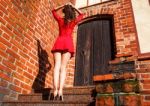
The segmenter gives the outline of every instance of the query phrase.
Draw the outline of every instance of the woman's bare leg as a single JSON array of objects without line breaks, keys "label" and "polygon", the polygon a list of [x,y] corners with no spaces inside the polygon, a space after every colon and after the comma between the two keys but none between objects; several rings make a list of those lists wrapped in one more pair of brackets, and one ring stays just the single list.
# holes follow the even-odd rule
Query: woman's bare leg
[{"label": "woman's bare leg", "polygon": [[55,97],[58,93],[58,89],[59,85],[58,87],[59,83],[59,76],[60,72],[61,60],[61,53],[59,52],[55,52],[54,55],[54,62],[55,60],[54,67],[54,95]]},{"label": "woman's bare leg", "polygon": [[65,81],[66,75],[66,67],[69,60],[71,56],[72,55],[68,52],[64,53],[62,55],[61,67],[60,70],[60,81],[59,92],[58,90],[59,95],[62,95],[62,92]]}]

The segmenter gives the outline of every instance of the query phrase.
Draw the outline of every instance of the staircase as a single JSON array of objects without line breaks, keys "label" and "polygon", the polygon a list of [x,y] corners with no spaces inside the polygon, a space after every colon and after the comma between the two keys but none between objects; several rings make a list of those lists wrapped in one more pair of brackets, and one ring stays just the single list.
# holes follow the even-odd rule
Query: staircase
[{"label": "staircase", "polygon": [[25,94],[23,94],[19,95],[18,100],[14,101],[4,101],[2,102],[2,106],[95,106],[95,91],[93,86],[90,87],[77,87],[69,88],[65,88],[63,94],[64,94],[63,98],[64,96],[64,101],[54,101],[52,100],[53,90],[48,89],[46,90],[47,89],[40,91],[35,91],[39,93]]}]

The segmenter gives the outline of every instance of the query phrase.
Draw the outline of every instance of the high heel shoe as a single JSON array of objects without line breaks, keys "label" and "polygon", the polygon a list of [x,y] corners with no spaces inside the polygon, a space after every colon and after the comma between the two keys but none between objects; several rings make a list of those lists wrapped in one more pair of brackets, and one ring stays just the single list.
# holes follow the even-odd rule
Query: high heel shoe
[{"label": "high heel shoe", "polygon": [[53,95],[53,100],[57,100],[59,96],[57,90],[54,90]]},{"label": "high heel shoe", "polygon": [[59,95],[59,100],[61,101],[65,100],[63,98],[63,95]]},{"label": "high heel shoe", "polygon": [[58,94],[54,96],[53,100],[58,100],[59,97]]}]

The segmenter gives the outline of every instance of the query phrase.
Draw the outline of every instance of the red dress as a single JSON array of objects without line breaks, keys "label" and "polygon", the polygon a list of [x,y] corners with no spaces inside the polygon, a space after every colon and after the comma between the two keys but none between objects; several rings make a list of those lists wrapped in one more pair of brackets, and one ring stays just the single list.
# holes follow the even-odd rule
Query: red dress
[{"label": "red dress", "polygon": [[57,14],[55,10],[52,11],[54,17],[58,23],[59,29],[59,35],[55,42],[53,47],[51,51],[54,52],[58,51],[59,52],[65,52],[67,51],[71,53],[71,56],[73,56],[74,52],[74,48],[73,44],[72,33],[75,26],[83,17],[83,14],[80,14],[80,15],[75,18],[77,19],[75,19],[67,24],[64,23],[64,18],[62,18]]}]

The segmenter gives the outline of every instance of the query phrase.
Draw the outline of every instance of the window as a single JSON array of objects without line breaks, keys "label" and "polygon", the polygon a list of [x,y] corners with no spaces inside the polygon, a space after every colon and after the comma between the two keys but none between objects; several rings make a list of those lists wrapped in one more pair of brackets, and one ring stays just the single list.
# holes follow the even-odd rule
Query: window
[{"label": "window", "polygon": [[107,1],[112,1],[110,0],[76,0],[76,7],[78,8],[88,6],[99,3]]}]

